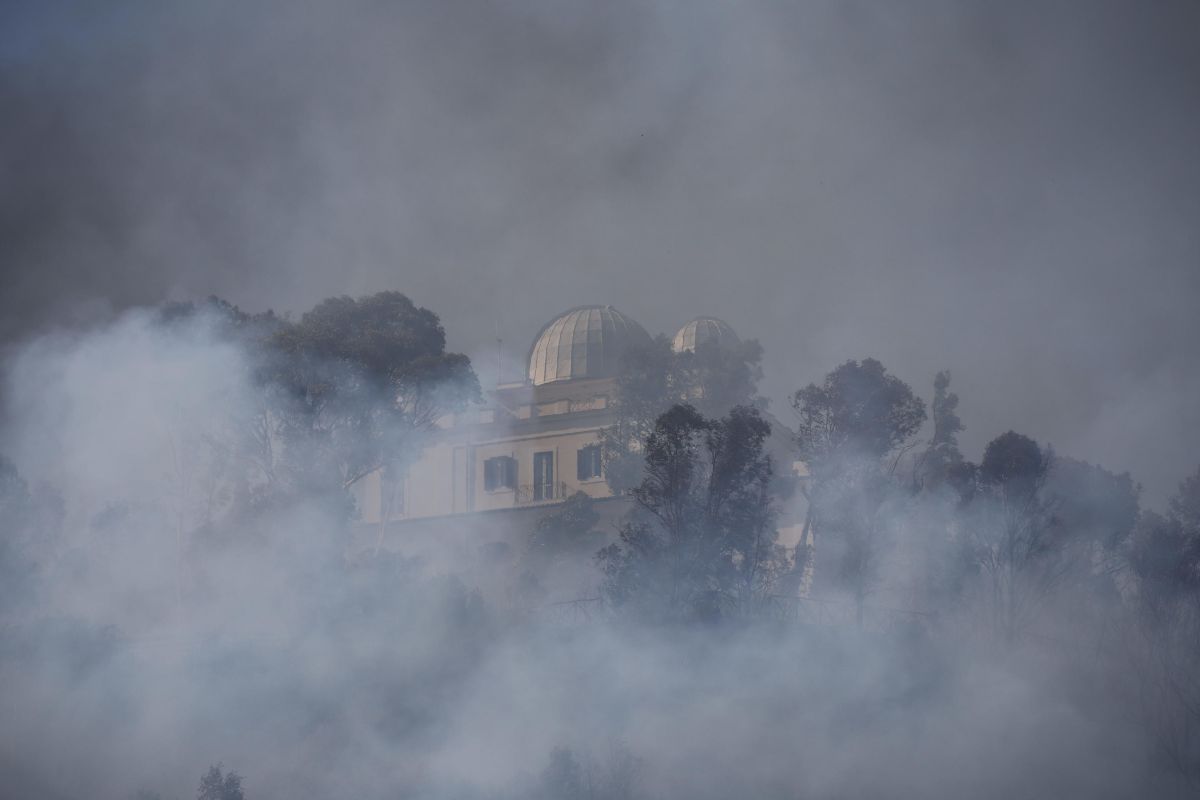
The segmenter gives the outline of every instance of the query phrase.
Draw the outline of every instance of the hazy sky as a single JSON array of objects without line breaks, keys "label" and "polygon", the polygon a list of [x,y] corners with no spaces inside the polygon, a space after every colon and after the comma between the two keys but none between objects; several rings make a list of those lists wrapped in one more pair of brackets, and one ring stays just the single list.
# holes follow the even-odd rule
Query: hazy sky
[{"label": "hazy sky", "polygon": [[1156,505],[1200,459],[1200,3],[747,2],[480,2],[421,3],[5,3],[0,11],[0,338],[10,343],[51,326],[97,320],[129,305],[216,293],[248,309],[303,310],[326,295],[399,289],[441,315],[453,346],[491,365],[497,328],[517,357],[545,320],[572,304],[611,303],[656,332],[669,332],[697,313],[716,314],[766,347],[767,393],[786,422],[786,394],[850,357],[875,356],[927,396],[936,370],[949,367],[962,399],[968,457],[1009,427],[1053,443],[1059,451],[1134,473]]}]

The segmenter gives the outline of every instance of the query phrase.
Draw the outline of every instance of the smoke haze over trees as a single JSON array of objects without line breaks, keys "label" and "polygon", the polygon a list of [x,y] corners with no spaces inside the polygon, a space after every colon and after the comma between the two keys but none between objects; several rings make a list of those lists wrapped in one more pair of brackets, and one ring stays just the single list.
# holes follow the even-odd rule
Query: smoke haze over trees
[{"label": "smoke haze over trees", "polygon": [[1014,427],[1091,462],[1122,464],[1135,472],[1158,508],[1193,464],[1200,424],[1195,397],[1200,196],[1197,10],[1191,0],[1055,2],[1038,7],[924,0],[902,10],[855,3],[569,2],[366,4],[339,11],[281,2],[141,3],[119,10],[17,0],[0,8],[0,190],[0,338],[9,343],[49,326],[104,318],[127,306],[218,295],[244,308],[299,312],[328,297],[399,289],[443,317],[452,351],[466,352],[491,386],[497,330],[504,340],[506,372],[518,372],[528,337],[553,309],[609,301],[655,330],[669,330],[697,313],[715,313],[765,347],[763,393],[783,409],[790,393],[848,359],[873,355],[913,386],[948,366],[969,406],[962,445],[977,458],[993,431]]},{"label": "smoke haze over trees", "polygon": [[[131,314],[86,333],[40,339],[20,353],[6,379],[22,424],[5,432],[12,458],[2,469],[5,717],[3,770],[23,796],[173,796],[203,777],[204,796],[629,797],[964,796],[1187,796],[1200,776],[1193,662],[1200,654],[1200,532],[1196,474],[1183,481],[1164,514],[1142,509],[1131,476],[1070,458],[1012,431],[994,437],[977,466],[956,450],[958,401],[944,374],[933,381],[933,425],[922,428],[926,404],[877,360],[849,361],[797,394],[795,453],[809,460],[807,537],[795,548],[777,541],[773,458],[763,449],[772,427],[754,407],[738,406],[716,420],[683,403],[666,410],[640,445],[645,471],[620,530],[605,531],[586,496],[571,498],[530,529],[520,559],[489,568],[437,569],[391,548],[350,548],[356,510],[346,482],[346,453],[375,452],[368,424],[413,435],[397,390],[351,394],[350,439],[311,423],[312,399],[362,391],[371,374],[408,387],[442,357],[439,336],[420,359],[399,344],[440,328],[429,311],[383,335],[372,305],[413,308],[401,294],[319,303],[344,309],[338,342],[392,342],[383,350],[296,344],[293,323],[238,311],[219,301]],[[468,364],[449,354],[430,395],[455,405],[474,391]],[[529,581],[577,585],[576,604],[549,603]],[[263,469],[263,420],[280,420],[269,438],[274,477]],[[797,594],[799,573],[812,569],[811,594]],[[300,393],[295,374],[319,376]],[[50,769],[66,752],[71,769]]]},{"label": "smoke haze over trees", "polygon": [[[0,15],[0,795],[45,798],[418,798],[425,800],[728,798],[1193,797],[1200,789],[1200,166],[1200,13],[1189,3],[859,4],[449,2],[331,7],[222,2],[85,8],[10,2]],[[677,353],[664,335],[626,353],[602,453],[604,477],[629,508],[616,519],[582,492],[553,505],[500,548],[484,514],[455,516],[457,538],[417,554],[389,529],[389,490],[436,436],[443,416],[473,410],[488,388],[521,372],[527,335],[558,308],[610,300],[657,330],[710,310],[753,339]],[[367,532],[355,487],[379,473],[383,521]]]}]

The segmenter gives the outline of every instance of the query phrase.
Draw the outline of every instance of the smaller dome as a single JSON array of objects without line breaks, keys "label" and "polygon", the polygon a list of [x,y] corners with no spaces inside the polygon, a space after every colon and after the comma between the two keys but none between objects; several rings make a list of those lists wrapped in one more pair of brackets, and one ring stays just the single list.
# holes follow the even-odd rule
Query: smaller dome
[{"label": "smaller dome", "polygon": [[674,338],[672,348],[677,353],[688,351],[694,352],[697,346],[707,342],[713,342],[722,347],[729,347],[737,345],[740,341],[731,327],[719,318],[703,316],[691,320],[678,330]]}]

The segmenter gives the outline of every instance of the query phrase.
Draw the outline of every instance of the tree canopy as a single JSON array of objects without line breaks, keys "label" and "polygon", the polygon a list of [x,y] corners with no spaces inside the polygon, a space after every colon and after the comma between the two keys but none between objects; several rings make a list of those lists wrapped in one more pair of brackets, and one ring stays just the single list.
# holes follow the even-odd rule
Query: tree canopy
[{"label": "tree canopy", "polygon": [[764,410],[767,401],[756,392],[761,376],[762,346],[755,340],[732,342],[703,341],[693,350],[674,352],[670,338],[660,336],[645,344],[632,347],[623,355],[614,403],[615,422],[602,432],[606,479],[613,490],[621,493],[630,491],[640,482],[643,466],[642,451],[660,416],[677,403],[688,403],[704,417],[720,418],[739,405]]},{"label": "tree canopy", "polygon": [[343,485],[347,487],[390,460],[411,457],[415,436],[432,428],[441,415],[458,410],[479,397],[479,384],[466,356],[445,351],[445,334],[436,315],[397,292],[384,292],[357,299],[341,297],[327,299],[302,316],[298,323],[284,325],[268,339],[269,380],[283,392],[293,441],[304,442],[306,463],[324,463],[336,469]]},{"label": "tree canopy", "polygon": [[856,458],[881,458],[908,442],[920,429],[926,418],[924,402],[899,378],[890,374],[878,360],[867,358],[861,362],[847,361],[828,374],[821,385],[812,384],[795,392],[792,402],[798,418],[797,440],[801,457],[812,468],[819,468],[833,459]]},{"label": "tree canopy", "polygon": [[[863,622],[865,601],[877,579],[881,550],[885,549],[895,515],[884,513],[904,491],[895,477],[896,451],[902,452],[926,419],[924,402],[901,379],[889,374],[881,362],[868,358],[861,362],[847,361],[828,374],[821,385],[812,384],[795,392],[792,401],[798,420],[796,439],[798,454],[807,464],[811,478],[807,490],[809,505],[806,533],[828,535],[830,545],[837,550],[835,574],[853,594],[858,622]],[[944,435],[949,445],[952,426],[948,425]]]},{"label": "tree canopy", "polygon": [[244,800],[244,794],[242,788],[243,778],[232,770],[224,774],[221,765],[210,766],[207,773],[202,776],[196,800]]},{"label": "tree canopy", "polygon": [[652,615],[672,618],[717,616],[734,609],[745,608],[764,593],[784,565],[784,555],[776,543],[776,512],[768,490],[773,468],[762,447],[771,429],[756,409],[738,406],[720,420],[705,419],[694,407],[680,403],[660,416],[646,442],[644,479],[632,493],[638,510],[621,528],[620,542],[602,550],[598,557],[606,575],[605,594],[618,606],[630,605]]}]

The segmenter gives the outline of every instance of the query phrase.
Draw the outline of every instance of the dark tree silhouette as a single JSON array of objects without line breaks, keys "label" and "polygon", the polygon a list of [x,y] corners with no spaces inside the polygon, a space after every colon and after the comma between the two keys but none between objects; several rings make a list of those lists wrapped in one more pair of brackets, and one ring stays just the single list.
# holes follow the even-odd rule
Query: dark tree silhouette
[{"label": "dark tree silhouette", "polygon": [[60,537],[63,520],[62,497],[52,488],[46,486],[31,490],[15,465],[0,454],[0,614],[28,604],[35,599],[41,568],[52,558]]},{"label": "dark tree silhouette", "polygon": [[754,340],[732,343],[703,342],[693,351],[674,353],[670,339],[660,336],[645,344],[631,348],[623,355],[614,404],[615,422],[602,432],[606,479],[613,490],[621,493],[630,492],[642,479],[644,446],[658,418],[675,404],[685,401],[705,417],[718,418],[728,414],[736,405],[765,409],[766,401],[756,393],[761,374],[762,346]]},{"label": "dark tree silhouette", "polygon": [[260,403],[226,440],[210,442],[231,466],[231,494],[240,511],[268,510],[297,496],[321,497],[350,511],[345,490],[377,469],[387,484],[419,453],[426,435],[443,415],[460,410],[480,397],[478,382],[466,356],[445,351],[445,334],[437,315],[398,292],[388,291],[356,299],[344,296],[325,299],[294,323],[269,312],[252,316],[215,296],[202,303],[172,303],[159,308],[158,322],[166,326],[203,323],[218,336],[238,344],[247,355],[254,379],[261,391]]},{"label": "dark tree silhouette", "polygon": [[538,780],[537,793],[540,800],[582,800],[586,797],[583,768],[570,749],[558,746],[551,752],[549,762]]},{"label": "dark tree silhouette", "polygon": [[846,362],[827,375],[822,385],[811,384],[795,393],[792,402],[798,418],[797,443],[800,457],[806,462],[811,476],[808,487],[809,510],[803,540],[829,534],[831,546],[838,549],[836,574],[853,595],[857,622],[862,625],[866,600],[877,578],[881,551],[886,545],[889,523],[896,515],[887,513],[890,502],[901,493],[894,476],[900,458],[925,420],[925,405],[902,380],[888,373],[882,364],[874,359]]},{"label": "dark tree silhouette", "polygon": [[703,341],[693,349],[674,354],[675,366],[681,384],[685,400],[694,406],[703,415],[710,418],[718,418],[728,414],[736,405],[765,409],[767,400],[757,394],[757,386],[762,377],[761,361],[763,350],[757,339],[733,342]]},{"label": "dark tree silhouette", "polygon": [[957,413],[959,398],[957,394],[949,391],[950,374],[947,370],[936,374],[934,385],[934,396],[931,406],[933,430],[926,449],[921,455],[913,470],[914,488],[918,490],[936,490],[949,483],[953,485],[961,481],[963,475],[964,459],[959,449],[957,437],[964,427]]},{"label": "dark tree silhouette", "polygon": [[836,466],[839,461],[855,458],[881,459],[906,445],[919,430],[926,418],[924,403],[907,384],[887,371],[879,361],[868,358],[860,362],[848,361],[827,375],[822,385],[811,384],[795,393],[792,403],[798,417],[797,439],[801,458],[809,464],[810,470]]},{"label": "dark tree silhouette", "polygon": [[596,548],[595,528],[600,518],[594,507],[593,499],[581,490],[572,495],[552,512],[539,519],[529,540],[528,547],[529,555],[540,561]]},{"label": "dark tree silhouette", "polygon": [[288,401],[287,430],[297,454],[292,467],[302,472],[323,468],[334,470],[343,488],[390,462],[414,454],[419,435],[431,429],[442,414],[457,410],[479,397],[479,385],[466,356],[445,352],[445,335],[437,316],[397,292],[383,292],[355,300],[348,297],[328,298],[306,313],[298,323],[285,325],[270,338],[270,376]]},{"label": "dark tree silhouette", "polygon": [[712,617],[731,609],[747,609],[765,592],[784,563],[782,551],[776,544],[775,511],[768,492],[772,467],[762,448],[771,428],[754,408],[738,407],[722,420],[707,420],[690,405],[676,405],[660,417],[646,443],[644,480],[633,492],[638,507],[621,529],[620,541],[597,554],[606,575],[605,594],[616,606],[631,605],[651,614],[667,618]]},{"label": "dark tree silhouette", "polygon": [[1063,541],[1053,513],[1056,502],[1043,491],[1054,455],[1029,437],[1010,431],[989,442],[977,472],[977,481],[971,492],[964,519],[970,558],[986,577],[985,602],[993,628],[1010,641],[1026,623],[1039,604],[1063,576],[1068,566],[1060,557]]},{"label": "dark tree silhouette", "polygon": [[1176,519],[1187,529],[1193,531],[1200,531],[1200,467],[1196,472],[1182,481],[1177,492],[1169,501],[1169,506],[1172,517]]},{"label": "dark tree silhouette", "polygon": [[202,776],[196,800],[245,800],[242,785],[243,778],[234,771],[223,774],[221,765],[210,766],[207,773]]},{"label": "dark tree silhouette", "polygon": [[1167,515],[1144,511],[1127,548],[1128,569],[1136,582],[1135,614],[1129,627],[1128,651],[1132,658],[1128,673],[1138,681],[1137,697],[1144,724],[1165,763],[1193,793],[1200,789],[1200,673],[1195,666],[1200,662],[1200,519],[1195,512],[1200,506],[1200,471],[1184,480],[1170,501]]}]

